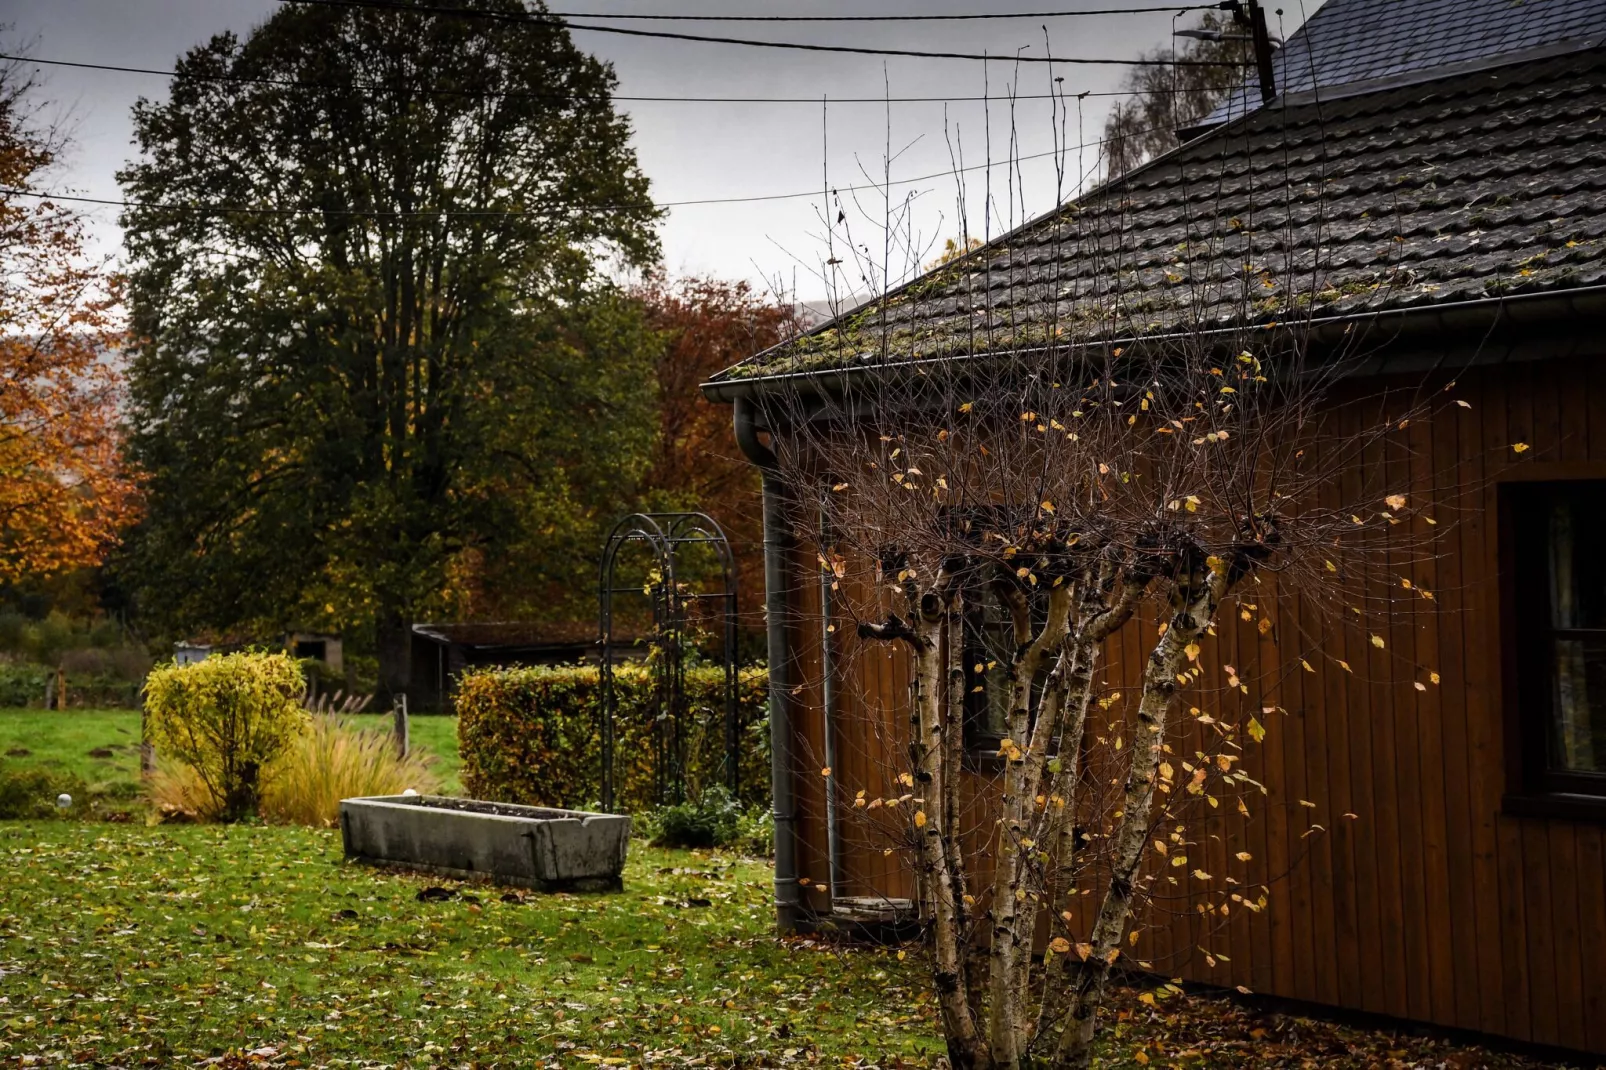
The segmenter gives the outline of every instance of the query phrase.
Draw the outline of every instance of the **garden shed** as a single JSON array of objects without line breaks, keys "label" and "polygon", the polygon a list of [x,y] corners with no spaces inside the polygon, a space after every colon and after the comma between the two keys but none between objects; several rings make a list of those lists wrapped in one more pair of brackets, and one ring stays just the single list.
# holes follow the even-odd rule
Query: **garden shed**
[{"label": "garden shed", "polygon": [[[761,466],[810,419],[808,399],[874,389],[880,375],[971,361],[979,390],[1004,378],[986,363],[996,353],[1056,343],[1044,309],[1069,317],[1100,294],[1100,270],[1124,280],[1119,314],[1086,318],[1079,343],[1105,351],[1151,345],[1240,318],[1273,331],[1296,308],[1313,348],[1366,352],[1349,373],[1350,382],[1454,378],[1465,415],[1413,431],[1395,467],[1413,499],[1458,501],[1452,538],[1430,565],[1437,601],[1377,639],[1340,652],[1346,672],[1307,674],[1277,633],[1224,623],[1222,641],[1284,670],[1269,704],[1287,710],[1263,751],[1244,763],[1275,797],[1303,801],[1324,818],[1318,835],[1299,806],[1272,810],[1257,828],[1244,883],[1272,889],[1263,917],[1240,911],[1205,935],[1187,908],[1137,952],[1189,980],[1606,1055],[1606,573],[1597,564],[1606,482],[1606,1],[1329,0],[1278,53],[1277,96],[1237,95],[1181,147],[861,308],[714,377],[704,392],[735,405],[737,442]],[[881,794],[909,716],[909,660],[893,651],[854,654],[853,630],[832,616],[814,537],[767,468],[765,540],[777,850],[775,904],[782,927],[827,925],[838,903],[916,899],[912,875],[865,838],[845,834],[839,799]],[[1204,303],[1176,251],[1204,240],[1253,292],[1253,301]],[[1110,639],[1110,686],[1132,681],[1143,659],[1129,628]],[[977,777],[998,757],[982,701],[966,741]],[[1301,267],[1290,274],[1261,270],[1271,255]]]},{"label": "garden shed", "polygon": [[[454,679],[463,669],[487,666],[594,664],[599,662],[599,640],[595,623],[459,622],[414,624],[413,628],[412,681],[407,693],[415,710],[442,710],[449,701]],[[614,659],[620,661],[643,657],[645,650],[632,635],[615,639]]]}]

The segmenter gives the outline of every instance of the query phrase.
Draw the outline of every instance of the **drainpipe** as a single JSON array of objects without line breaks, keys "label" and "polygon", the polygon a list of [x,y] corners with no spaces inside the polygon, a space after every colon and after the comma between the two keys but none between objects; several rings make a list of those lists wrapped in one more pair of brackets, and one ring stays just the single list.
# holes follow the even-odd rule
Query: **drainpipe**
[{"label": "drainpipe", "polygon": [[[837,712],[835,638],[832,628],[833,618],[832,585],[835,576],[830,568],[820,568],[822,707],[825,765],[833,770],[833,776],[825,781],[828,852],[829,897],[833,902],[840,894],[842,863],[837,786],[840,774],[837,769],[836,720]],[[831,544],[831,532],[828,520],[822,505],[820,522],[819,545],[823,553]]]},{"label": "drainpipe", "polygon": [[797,869],[796,832],[796,802],[792,784],[793,763],[789,699],[792,684],[786,625],[786,595],[788,559],[796,550],[785,512],[785,491],[774,452],[758,440],[752,401],[742,396],[734,401],[733,424],[736,441],[745,456],[761,469],[768,664],[768,709],[771,749],[772,807],[775,831],[774,901],[778,928],[784,932],[795,931],[800,920],[801,908]]}]

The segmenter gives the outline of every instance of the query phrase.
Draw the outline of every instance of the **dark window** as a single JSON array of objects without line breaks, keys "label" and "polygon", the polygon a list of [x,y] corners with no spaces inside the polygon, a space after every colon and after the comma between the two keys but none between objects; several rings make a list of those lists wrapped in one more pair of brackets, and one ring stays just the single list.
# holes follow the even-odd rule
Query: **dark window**
[{"label": "dark window", "polygon": [[326,660],[327,650],[327,642],[320,640],[299,640],[295,643],[294,656],[298,659],[310,659],[322,661]]},{"label": "dark window", "polygon": [[1008,674],[1014,646],[1013,624],[1008,608],[991,588],[982,588],[971,592],[966,601],[964,651],[966,676],[965,733],[966,745],[971,750],[996,751],[998,742],[1007,734],[1010,693]]},{"label": "dark window", "polygon": [[1508,528],[1511,533],[1509,590],[1515,603],[1511,620],[1516,649],[1516,684],[1513,740],[1518,750],[1518,786],[1523,793],[1606,796],[1606,480],[1514,484],[1506,487]]},{"label": "dark window", "polygon": [[[995,586],[979,585],[967,591],[965,618],[965,661],[967,693],[965,727],[966,746],[973,751],[994,752],[1000,740],[1007,734],[1011,695],[1010,668],[1016,651],[1012,613]],[[1035,590],[1030,598],[1031,625],[1034,631],[1045,626],[1048,600]],[[1041,677],[1034,683],[1030,711],[1033,722],[1042,685]]]}]

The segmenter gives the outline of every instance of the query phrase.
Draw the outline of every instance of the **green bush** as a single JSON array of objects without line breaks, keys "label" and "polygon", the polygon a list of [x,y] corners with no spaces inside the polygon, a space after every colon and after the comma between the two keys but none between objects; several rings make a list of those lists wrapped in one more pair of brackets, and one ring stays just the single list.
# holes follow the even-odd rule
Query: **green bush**
[{"label": "green bush", "polygon": [[10,769],[0,762],[0,819],[49,817],[62,812],[56,804],[57,797],[65,792],[73,797],[73,806],[66,812],[70,813],[82,806],[88,795],[88,790],[83,780],[75,775],[55,772],[37,767]]},{"label": "green bush", "polygon": [[54,673],[43,665],[0,662],[0,707],[25,707],[42,705],[47,681]]},{"label": "green bush", "polygon": [[686,849],[719,847],[738,850],[746,854],[767,856],[773,853],[773,816],[767,806],[757,805],[744,808],[722,784],[704,789],[698,799],[660,808],[645,815],[638,830],[655,846]]},{"label": "green bush", "polygon": [[309,728],[309,715],[300,707],[305,684],[295,660],[284,654],[240,653],[210,657],[192,665],[165,664],[152,671],[146,685],[146,730],[150,740],[162,756],[182,762],[193,770],[222,820],[236,820],[256,814],[261,770]]},{"label": "green bush", "polygon": [[[476,669],[460,675],[455,696],[463,786],[472,797],[528,804],[580,808],[595,804],[601,797],[601,708],[598,669],[594,666]],[[647,667],[632,665],[615,669],[619,706],[615,729],[615,808],[640,814],[654,805],[653,678]],[[687,669],[685,686],[699,725],[687,733],[687,795],[695,799],[722,781],[723,742],[723,671],[715,666]],[[743,806],[765,801],[769,791],[768,757],[752,743],[754,732],[743,731],[739,784]],[[743,725],[764,719],[767,673],[762,669],[744,669],[738,676],[738,715]]]}]

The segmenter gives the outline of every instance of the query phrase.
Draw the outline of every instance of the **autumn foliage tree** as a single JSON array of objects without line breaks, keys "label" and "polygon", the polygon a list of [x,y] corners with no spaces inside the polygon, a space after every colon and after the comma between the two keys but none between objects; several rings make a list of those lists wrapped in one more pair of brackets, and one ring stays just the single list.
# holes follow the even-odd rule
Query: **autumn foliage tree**
[{"label": "autumn foliage tree", "polygon": [[696,277],[671,280],[656,274],[637,288],[634,295],[642,304],[649,326],[659,334],[655,375],[658,389],[658,432],[644,486],[649,508],[692,509],[708,513],[726,529],[737,558],[744,613],[752,613],[763,595],[758,474],[730,442],[729,411],[704,397],[700,386],[713,374],[797,334],[801,326],[796,309],[766,298],[745,282]]},{"label": "autumn foliage tree", "polygon": [[118,422],[119,379],[112,361],[119,340],[109,279],[86,255],[83,222],[74,212],[45,196],[46,181],[64,143],[60,133],[37,121],[37,107],[30,103],[32,83],[15,64],[0,68],[0,583],[99,563],[134,509],[133,485],[119,455]]}]

